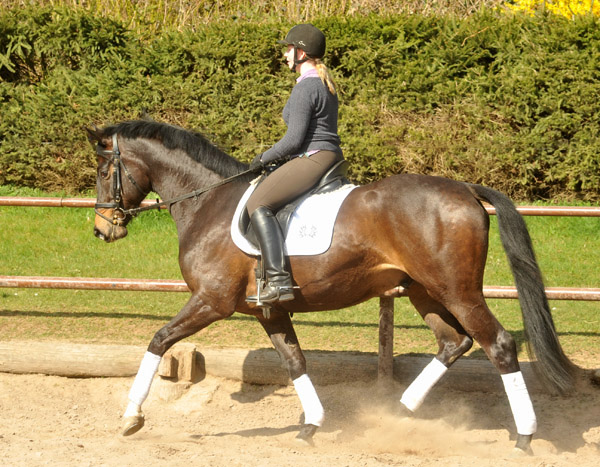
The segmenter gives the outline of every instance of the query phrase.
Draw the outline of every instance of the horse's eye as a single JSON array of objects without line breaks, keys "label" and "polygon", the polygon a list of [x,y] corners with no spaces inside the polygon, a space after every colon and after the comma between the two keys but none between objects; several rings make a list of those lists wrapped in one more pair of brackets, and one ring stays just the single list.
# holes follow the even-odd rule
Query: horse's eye
[{"label": "horse's eye", "polygon": [[100,172],[100,176],[104,179],[108,179],[108,177],[109,175],[107,170],[103,170]]}]

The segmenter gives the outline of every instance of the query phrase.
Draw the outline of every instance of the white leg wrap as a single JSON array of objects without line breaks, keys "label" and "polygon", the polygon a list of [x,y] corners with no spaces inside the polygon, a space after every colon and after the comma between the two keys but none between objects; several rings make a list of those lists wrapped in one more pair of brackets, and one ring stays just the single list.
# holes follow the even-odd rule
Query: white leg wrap
[{"label": "white leg wrap", "polygon": [[305,416],[305,424],[311,424],[320,427],[324,419],[324,410],[314,387],[308,375],[304,374],[293,381],[294,386],[300,400]]},{"label": "white leg wrap", "polygon": [[157,372],[161,357],[150,352],[146,352],[143,358],[139,369],[129,393],[129,399],[130,403],[126,411],[125,416],[131,415],[131,411],[137,408],[136,413],[138,413],[140,407],[147,397],[149,393],[150,387],[155,374]]},{"label": "white leg wrap", "polygon": [[433,387],[441,378],[446,372],[448,368],[438,360],[435,357],[423,370],[404,392],[400,400],[402,404],[412,412],[416,411],[421,405],[429,392]]},{"label": "white leg wrap", "polygon": [[516,425],[518,434],[525,435],[530,435],[536,432],[537,428],[537,422],[536,417],[530,397],[521,371],[518,372],[501,375]]}]

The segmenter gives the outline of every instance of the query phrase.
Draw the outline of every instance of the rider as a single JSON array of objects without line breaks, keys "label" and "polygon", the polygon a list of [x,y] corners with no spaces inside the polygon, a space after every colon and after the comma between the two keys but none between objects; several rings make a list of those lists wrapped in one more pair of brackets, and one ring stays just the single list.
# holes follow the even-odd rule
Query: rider
[{"label": "rider", "polygon": [[[277,42],[287,46],[284,56],[291,71],[301,73],[283,110],[283,118],[288,128],[282,139],[269,149],[255,158],[250,165],[250,169],[257,169],[273,163],[281,164],[256,189],[249,199],[246,206],[253,227],[258,239],[266,275],[266,285],[259,295],[263,303],[294,300],[291,276],[286,268],[283,233],[274,213],[291,201],[311,189],[335,162],[344,160],[337,131],[338,101],[335,84],[327,68],[321,60],[325,53],[326,39],[322,31],[310,24],[300,24],[293,27],[284,39]],[[256,297],[248,297],[248,301],[256,301]]]}]

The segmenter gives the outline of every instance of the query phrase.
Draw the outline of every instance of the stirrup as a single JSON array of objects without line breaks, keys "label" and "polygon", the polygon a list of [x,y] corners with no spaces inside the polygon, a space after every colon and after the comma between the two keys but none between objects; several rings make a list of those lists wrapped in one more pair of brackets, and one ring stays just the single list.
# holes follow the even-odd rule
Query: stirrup
[{"label": "stirrup", "polygon": [[261,301],[264,303],[282,302],[294,300],[293,286],[289,285],[279,286],[269,283],[261,292]]},{"label": "stirrup", "polygon": [[289,285],[278,286],[269,282],[263,289],[260,283],[257,286],[257,295],[253,296],[249,296],[246,298],[246,302],[251,303],[256,303],[259,307],[263,304],[270,304],[276,302],[292,301],[295,298],[293,290],[293,286]]}]

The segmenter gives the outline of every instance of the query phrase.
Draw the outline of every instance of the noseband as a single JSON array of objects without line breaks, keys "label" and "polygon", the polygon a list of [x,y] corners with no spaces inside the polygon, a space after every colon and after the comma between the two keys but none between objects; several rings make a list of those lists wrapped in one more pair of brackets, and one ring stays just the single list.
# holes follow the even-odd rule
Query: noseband
[{"label": "noseband", "polygon": [[[117,139],[117,134],[112,134],[112,150],[103,149],[99,144],[95,147],[97,155],[105,159],[113,165],[113,201],[106,203],[95,203],[95,213],[102,218],[114,225],[123,225],[126,217],[130,212],[124,209],[122,191],[122,178],[121,173],[124,172],[131,184],[145,197],[147,193],[144,192],[133,178],[130,172],[122,161]],[[111,220],[99,211],[100,208],[113,209],[113,217]]]}]

